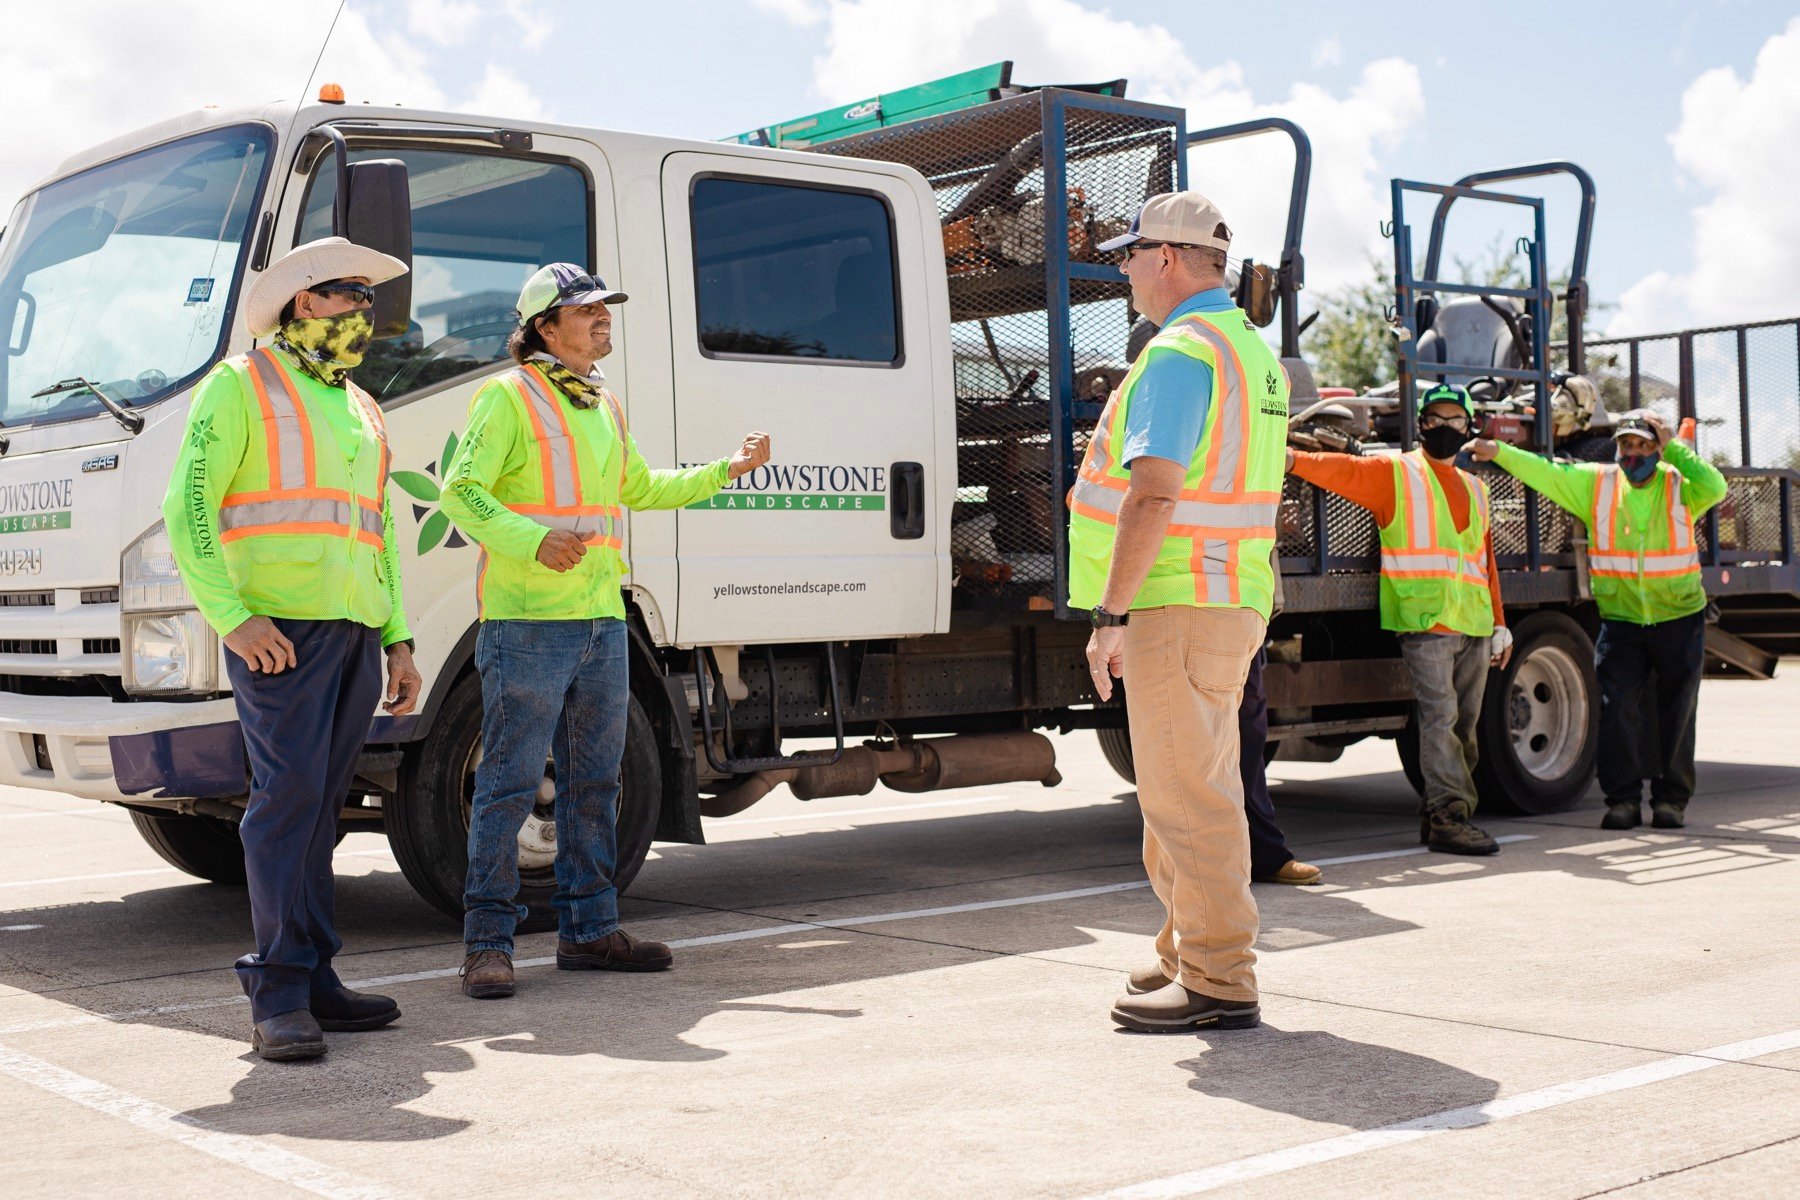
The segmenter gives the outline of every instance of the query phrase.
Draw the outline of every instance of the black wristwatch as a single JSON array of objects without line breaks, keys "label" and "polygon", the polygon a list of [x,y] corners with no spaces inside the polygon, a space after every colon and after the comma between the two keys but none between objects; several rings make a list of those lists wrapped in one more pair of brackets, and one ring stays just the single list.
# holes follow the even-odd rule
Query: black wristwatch
[{"label": "black wristwatch", "polygon": [[1101,605],[1097,605],[1091,610],[1090,621],[1094,629],[1127,626],[1129,619],[1129,612],[1122,615],[1114,614],[1106,610]]}]

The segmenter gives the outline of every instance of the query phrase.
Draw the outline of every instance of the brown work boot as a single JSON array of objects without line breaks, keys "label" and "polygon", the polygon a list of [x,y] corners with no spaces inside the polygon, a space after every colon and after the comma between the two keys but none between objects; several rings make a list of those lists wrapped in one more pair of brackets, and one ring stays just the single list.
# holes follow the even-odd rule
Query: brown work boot
[{"label": "brown work boot", "polygon": [[1316,885],[1322,882],[1322,871],[1319,867],[1296,860],[1290,860],[1274,873],[1269,875],[1258,877],[1255,882],[1263,882],[1302,886]]},{"label": "brown work boot", "polygon": [[468,954],[461,971],[463,980],[462,989],[467,997],[479,999],[504,998],[515,995],[515,972],[510,955],[502,951],[482,950]]},{"label": "brown work boot", "polygon": [[556,955],[557,967],[562,970],[610,970],[639,972],[660,971],[672,965],[672,952],[669,946],[659,942],[635,939],[620,928],[605,937],[596,941],[579,943],[559,940]]},{"label": "brown work boot", "polygon": [[1661,829],[1680,828],[1685,827],[1685,805],[1668,802],[1653,801],[1651,805],[1652,817],[1651,823],[1653,827]]},{"label": "brown work boot", "polygon": [[1142,995],[1162,989],[1172,982],[1164,972],[1159,960],[1132,972],[1128,980],[1127,991],[1130,996]]},{"label": "brown work boot", "polygon": [[1472,824],[1461,808],[1456,805],[1429,811],[1425,820],[1425,841],[1429,851],[1475,856],[1491,855],[1497,853],[1498,845],[1492,837]]},{"label": "brown work boot", "polygon": [[1199,1028],[1240,1029],[1252,1028],[1260,1024],[1260,1008],[1257,1001],[1235,1001],[1218,999],[1189,989],[1177,981],[1147,994],[1120,998],[1112,1008],[1111,1016],[1115,1023],[1129,1030],[1155,1033],[1192,1031]]}]

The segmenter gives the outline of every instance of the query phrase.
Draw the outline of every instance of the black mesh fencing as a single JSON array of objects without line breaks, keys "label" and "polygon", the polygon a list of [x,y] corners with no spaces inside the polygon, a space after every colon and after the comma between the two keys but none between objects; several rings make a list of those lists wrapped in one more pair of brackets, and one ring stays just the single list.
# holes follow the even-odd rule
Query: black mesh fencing
[{"label": "black mesh fencing", "polygon": [[1064,498],[1105,398],[1124,376],[1131,314],[1127,281],[1095,245],[1123,231],[1146,196],[1178,187],[1181,126],[1170,110],[1050,89],[815,147],[821,153],[906,163],[924,174],[934,190],[943,231],[950,300],[957,408],[958,488],[952,528],[956,608],[1052,608],[1063,598],[1066,512]]}]

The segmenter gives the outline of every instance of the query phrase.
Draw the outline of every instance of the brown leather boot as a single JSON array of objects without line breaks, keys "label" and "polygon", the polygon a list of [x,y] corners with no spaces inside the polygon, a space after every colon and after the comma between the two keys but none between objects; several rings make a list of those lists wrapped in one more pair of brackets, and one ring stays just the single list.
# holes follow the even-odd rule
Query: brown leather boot
[{"label": "brown leather boot", "polygon": [[608,970],[642,972],[665,970],[672,965],[672,952],[669,946],[659,942],[635,939],[620,928],[600,940],[580,943],[559,940],[556,955],[557,967],[562,970]]},{"label": "brown leather boot", "polygon": [[463,991],[470,998],[483,999],[512,997],[515,993],[515,975],[511,957],[503,951],[483,950],[468,954],[462,967]]},{"label": "brown leather boot", "polygon": [[1159,960],[1145,967],[1141,967],[1130,974],[1127,985],[1127,994],[1132,995],[1141,995],[1156,991],[1169,985],[1172,981],[1164,972]]}]

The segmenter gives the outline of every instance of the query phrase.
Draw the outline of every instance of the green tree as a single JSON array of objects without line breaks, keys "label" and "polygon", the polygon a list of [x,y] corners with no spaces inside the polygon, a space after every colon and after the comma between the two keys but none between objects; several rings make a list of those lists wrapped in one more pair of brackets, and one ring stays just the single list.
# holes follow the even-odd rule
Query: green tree
[{"label": "green tree", "polygon": [[1394,379],[1396,370],[1393,333],[1383,311],[1393,300],[1391,273],[1371,255],[1369,280],[1347,284],[1319,295],[1316,319],[1306,333],[1303,351],[1320,386],[1357,388],[1361,392]]}]

